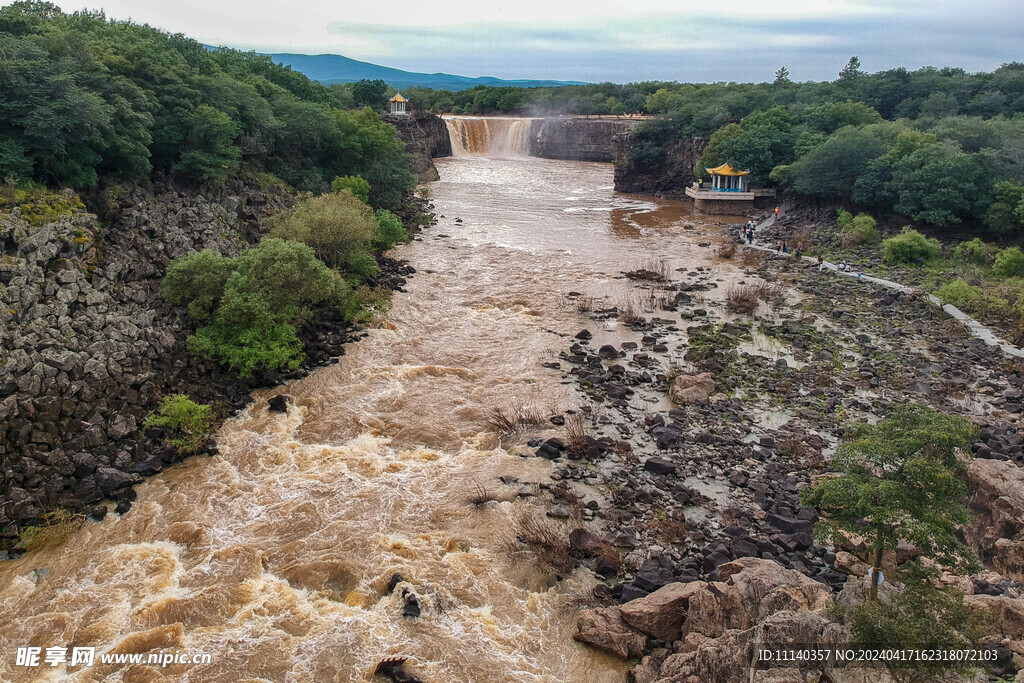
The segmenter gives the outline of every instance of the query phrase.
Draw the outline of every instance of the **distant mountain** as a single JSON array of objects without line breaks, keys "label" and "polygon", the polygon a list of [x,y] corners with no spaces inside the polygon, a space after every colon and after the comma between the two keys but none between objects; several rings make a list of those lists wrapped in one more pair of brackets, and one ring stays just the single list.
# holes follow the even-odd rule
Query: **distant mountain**
[{"label": "distant mountain", "polygon": [[379,79],[398,89],[416,86],[457,91],[480,85],[503,86],[543,87],[586,84],[580,81],[524,80],[506,80],[490,77],[473,78],[443,73],[426,74],[401,70],[330,54],[310,55],[280,53],[268,55],[277,63],[288,66],[312,79],[327,84]]}]

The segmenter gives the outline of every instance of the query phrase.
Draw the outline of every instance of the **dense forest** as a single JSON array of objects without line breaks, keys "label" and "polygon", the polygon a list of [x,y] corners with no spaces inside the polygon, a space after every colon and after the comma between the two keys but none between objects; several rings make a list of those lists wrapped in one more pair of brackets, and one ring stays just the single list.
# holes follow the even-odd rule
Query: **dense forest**
[{"label": "dense forest", "polygon": [[396,132],[371,109],[345,109],[327,87],[259,55],[226,49],[209,50],[194,40],[133,23],[107,20],[101,12],[63,13],[49,2],[15,2],[0,11],[0,180],[82,188],[94,185],[103,176],[135,181],[164,176],[197,185],[219,185],[238,173],[269,174],[300,190],[324,191],[336,176],[361,176],[371,184],[371,204],[396,209],[401,195],[415,183]]}]

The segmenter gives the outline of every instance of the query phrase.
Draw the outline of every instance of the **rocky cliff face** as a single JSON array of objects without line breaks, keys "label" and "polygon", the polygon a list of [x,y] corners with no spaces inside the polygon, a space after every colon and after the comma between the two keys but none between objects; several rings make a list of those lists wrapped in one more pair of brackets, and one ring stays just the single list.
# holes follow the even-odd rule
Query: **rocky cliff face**
[{"label": "rocky cliff face", "polygon": [[545,118],[533,120],[530,131],[529,150],[530,155],[544,158],[604,162],[611,162],[614,158],[614,148],[616,136],[626,133],[638,124],[639,120],[621,119]]},{"label": "rocky cliff face", "polygon": [[[105,497],[130,498],[129,486],[143,476],[155,473],[174,460],[176,455],[139,431],[142,423],[164,394],[187,393],[196,401],[217,404],[222,414],[247,403],[250,387],[214,365],[191,357],[183,345],[189,330],[182,312],[166,308],[159,295],[159,284],[171,259],[205,247],[229,256],[259,239],[263,217],[288,203],[285,197],[235,182],[214,199],[172,188],[150,189],[110,187],[95,204],[103,219],[85,211],[71,194],[67,201],[76,207],[55,220],[32,225],[18,208],[0,216],[0,531],[0,549],[18,536],[19,524],[36,519],[44,510],[60,507],[78,510]],[[303,333],[311,362],[337,354],[344,335],[329,324]]]},{"label": "rocky cliff face", "polygon": [[615,145],[615,164],[614,181],[616,191],[681,199],[684,195],[684,188],[696,180],[694,168],[707,143],[706,139],[694,137],[682,140],[668,147],[654,152],[651,161],[643,160],[646,155],[638,154],[637,143],[631,136],[618,136]]},{"label": "rocky cliff face", "polygon": [[384,115],[383,119],[395,127],[401,140],[406,144],[406,149],[412,157],[411,168],[421,182],[438,180],[438,172],[432,161],[433,158],[452,156],[452,149],[447,126],[439,116],[422,113],[413,113],[406,115]]}]

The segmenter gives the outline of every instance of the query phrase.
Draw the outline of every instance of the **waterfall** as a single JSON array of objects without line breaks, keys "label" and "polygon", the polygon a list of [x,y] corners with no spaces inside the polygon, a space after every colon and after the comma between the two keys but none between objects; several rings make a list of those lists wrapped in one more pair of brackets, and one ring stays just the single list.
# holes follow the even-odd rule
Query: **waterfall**
[{"label": "waterfall", "polygon": [[443,116],[449,133],[453,156],[481,155],[503,157],[529,156],[530,131],[533,119],[525,118]]}]

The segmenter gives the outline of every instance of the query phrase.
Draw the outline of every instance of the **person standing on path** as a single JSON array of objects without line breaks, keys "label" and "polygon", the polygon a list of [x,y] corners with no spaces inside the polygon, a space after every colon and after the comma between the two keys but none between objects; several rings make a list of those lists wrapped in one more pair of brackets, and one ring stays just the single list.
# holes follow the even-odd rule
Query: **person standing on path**
[{"label": "person standing on path", "polygon": [[780,210],[780,209],[777,205],[774,210],[774,214],[776,218],[778,218]]}]

